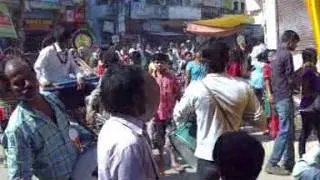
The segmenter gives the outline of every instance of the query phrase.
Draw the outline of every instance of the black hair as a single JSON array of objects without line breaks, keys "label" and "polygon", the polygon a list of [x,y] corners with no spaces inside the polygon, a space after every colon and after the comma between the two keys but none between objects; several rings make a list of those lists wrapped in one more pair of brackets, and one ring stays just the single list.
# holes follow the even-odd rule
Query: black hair
[{"label": "black hair", "polygon": [[134,106],[142,106],[139,108],[145,108],[144,105],[146,103],[141,101],[145,100],[145,95],[144,84],[145,82],[143,69],[138,66],[132,65],[116,65],[111,68],[107,70],[103,76],[101,86],[102,93],[101,94],[101,101],[104,106],[106,111],[112,113],[119,113],[129,115],[136,115],[132,111],[133,108],[137,108]]},{"label": "black hair", "polygon": [[287,30],[282,34],[281,38],[281,42],[285,43],[295,41],[300,41],[300,37],[299,36],[295,31],[291,30]]},{"label": "black hair", "polygon": [[193,54],[189,51],[188,51],[184,53],[185,58],[187,55],[193,56],[191,55]]},{"label": "black hair", "polygon": [[303,63],[314,61],[318,60],[317,59],[317,53],[316,49],[312,48],[308,48],[304,50],[303,49],[302,55]]},{"label": "black hair", "polygon": [[262,167],[265,154],[263,147],[260,142],[253,137],[249,135],[245,132],[228,132],[219,137],[215,145],[213,155],[214,160],[220,168],[220,172],[222,179],[227,180],[255,180],[258,176],[260,172]]},{"label": "black hair", "polygon": [[71,30],[61,27],[63,28],[56,30],[55,38],[57,42],[62,43],[64,43],[70,39],[71,39],[72,35],[72,34]]},{"label": "black hair", "polygon": [[134,65],[140,65],[141,63],[141,56],[140,52],[135,51],[131,53],[131,59]]},{"label": "black hair", "polygon": [[156,60],[163,63],[169,63],[169,59],[168,55],[167,55],[163,53],[156,53],[153,57],[153,61],[157,61]]},{"label": "black hair", "polygon": [[101,54],[100,52],[100,57],[98,57],[102,60],[105,67],[106,68],[107,68],[114,65],[119,64],[120,60],[120,59],[117,53],[112,49],[107,49],[109,50],[102,50]]},{"label": "black hair", "polygon": [[208,69],[209,73],[212,72],[217,73],[221,73],[225,71],[229,58],[229,53],[228,55],[229,48],[225,43],[219,42],[215,42],[217,43],[213,43],[212,46],[202,51],[202,56],[207,69]]}]

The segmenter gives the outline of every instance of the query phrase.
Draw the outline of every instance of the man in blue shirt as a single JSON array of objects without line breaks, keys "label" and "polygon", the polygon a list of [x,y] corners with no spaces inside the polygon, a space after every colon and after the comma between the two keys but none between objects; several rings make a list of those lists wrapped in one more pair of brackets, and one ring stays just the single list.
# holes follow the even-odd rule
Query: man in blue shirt
[{"label": "man in blue shirt", "polygon": [[[290,175],[293,167],[295,163],[294,152],[294,143],[295,134],[294,119],[294,105],[292,87],[292,79],[294,71],[293,58],[291,52],[295,50],[300,39],[297,33],[291,30],[286,30],[281,38],[281,47],[277,51],[275,60],[271,62],[272,70],[271,78],[272,90],[272,97],[270,98],[275,104],[275,108],[278,113],[279,117],[279,133],[275,141],[272,154],[266,167],[266,172],[271,174],[280,175]],[[278,164],[282,158],[283,160],[283,167],[280,167]]]},{"label": "man in blue shirt", "polygon": [[29,180],[33,175],[37,176],[40,180],[45,179],[66,179],[70,179],[72,172],[74,163],[77,157],[77,151],[69,137],[70,118],[66,112],[62,103],[58,100],[56,96],[50,93],[42,94],[39,93],[39,84],[36,78],[36,74],[32,70],[25,61],[18,59],[10,59],[5,66],[5,73],[10,83],[11,88],[20,102],[10,118],[8,126],[4,134],[2,142],[7,157],[8,167],[8,179],[24,179]]}]

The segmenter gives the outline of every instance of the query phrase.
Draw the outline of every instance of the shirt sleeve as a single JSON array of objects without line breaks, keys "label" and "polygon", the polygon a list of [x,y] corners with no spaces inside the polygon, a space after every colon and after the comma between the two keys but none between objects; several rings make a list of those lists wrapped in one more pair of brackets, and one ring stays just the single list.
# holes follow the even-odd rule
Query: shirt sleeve
[{"label": "shirt sleeve", "polygon": [[290,52],[287,56],[288,56],[285,61],[285,66],[286,74],[287,76],[291,76],[294,72],[293,58]]},{"label": "shirt sleeve", "polygon": [[271,70],[270,66],[266,65],[263,67],[263,75],[265,79],[271,79]]},{"label": "shirt sleeve", "polygon": [[267,123],[265,115],[263,111],[263,109],[254,92],[253,89],[249,88],[248,89],[248,93],[249,97],[248,99],[248,103],[246,107],[243,115],[243,119],[246,121],[252,122],[253,124],[254,125],[260,128],[265,128],[267,125]]},{"label": "shirt sleeve", "polygon": [[31,148],[27,140],[24,136],[22,130],[18,129],[14,132],[6,132],[4,135],[3,139],[3,143],[6,155],[8,167],[8,179],[11,180],[18,179],[31,180],[33,174],[32,171],[32,153]]},{"label": "shirt sleeve", "polygon": [[180,101],[176,104],[175,109],[174,107],[173,119],[178,125],[182,120],[186,120],[188,116],[194,113],[195,111],[195,103],[196,99],[194,95],[197,93],[194,90],[194,84],[196,83],[191,83],[186,89],[184,94]]},{"label": "shirt sleeve", "polygon": [[40,84],[44,84],[49,83],[49,80],[47,78],[46,70],[45,70],[48,63],[48,61],[49,51],[41,51],[34,65],[34,69],[36,73],[37,77],[38,81],[39,79]]},{"label": "shirt sleeve", "polygon": [[319,160],[320,154],[320,147],[315,147],[310,151],[305,154],[302,159],[301,159],[296,163],[292,173],[292,175],[295,179],[302,180],[320,179],[320,170],[318,167],[320,164]]},{"label": "shirt sleeve", "polygon": [[143,162],[142,152],[140,152],[140,148],[136,145],[132,145],[117,154],[120,156],[113,158],[110,171],[111,175],[111,179],[128,180],[140,180],[145,179],[145,168]]}]

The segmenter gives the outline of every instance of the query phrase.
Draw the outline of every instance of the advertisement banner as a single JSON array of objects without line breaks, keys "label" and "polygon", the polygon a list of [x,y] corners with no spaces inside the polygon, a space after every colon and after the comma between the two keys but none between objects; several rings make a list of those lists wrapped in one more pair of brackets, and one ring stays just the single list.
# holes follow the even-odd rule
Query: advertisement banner
[{"label": "advertisement banner", "polygon": [[2,3],[0,3],[0,37],[15,38],[17,38],[17,34],[13,25],[8,9],[6,5]]},{"label": "advertisement banner", "polygon": [[60,1],[58,0],[31,0],[30,2],[29,0],[30,6],[31,8],[36,9],[59,9],[60,7]]}]

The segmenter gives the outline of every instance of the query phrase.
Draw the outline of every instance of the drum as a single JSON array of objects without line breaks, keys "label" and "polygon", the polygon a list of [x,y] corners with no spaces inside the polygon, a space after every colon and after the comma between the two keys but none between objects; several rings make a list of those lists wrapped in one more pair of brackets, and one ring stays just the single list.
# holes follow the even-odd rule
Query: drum
[{"label": "drum", "polygon": [[97,145],[95,144],[91,146],[90,146],[84,150],[78,158],[78,159],[75,165],[74,170],[72,174],[72,178],[70,179],[77,180],[96,180],[98,179],[98,175],[97,155]]},{"label": "drum", "polygon": [[173,147],[177,150],[186,162],[191,166],[195,168],[196,168],[197,163],[197,159],[194,155],[194,153],[196,146],[196,134],[197,128],[196,121],[186,121],[178,126],[169,136],[171,142]]},{"label": "drum", "polygon": [[[57,83],[53,84],[56,86],[51,87],[47,87],[43,88],[43,91],[55,92],[60,90],[72,87],[76,87],[77,81],[73,79],[69,79],[71,80],[66,80],[62,82]],[[87,84],[92,87],[96,87],[97,83],[98,85],[99,77],[95,76],[91,76],[93,77],[86,77],[85,79]]]}]

